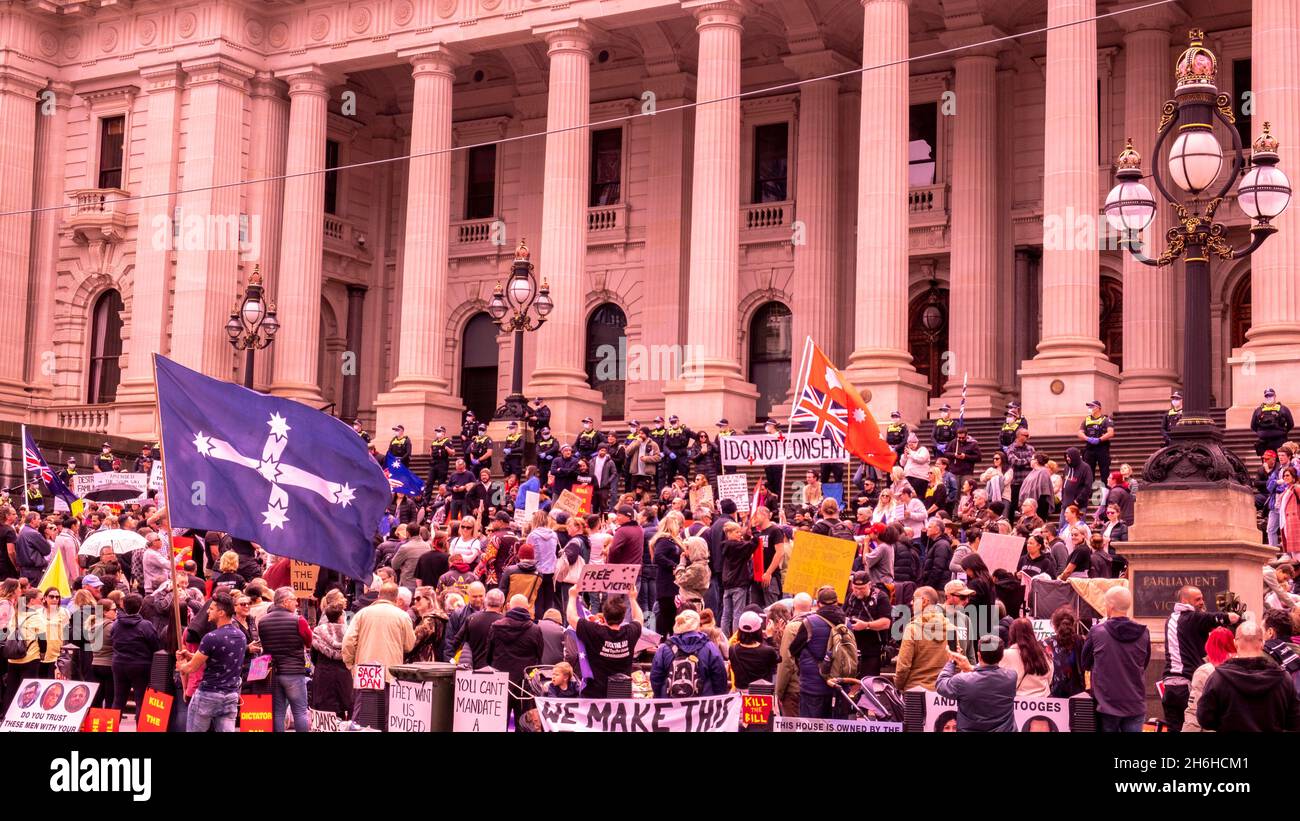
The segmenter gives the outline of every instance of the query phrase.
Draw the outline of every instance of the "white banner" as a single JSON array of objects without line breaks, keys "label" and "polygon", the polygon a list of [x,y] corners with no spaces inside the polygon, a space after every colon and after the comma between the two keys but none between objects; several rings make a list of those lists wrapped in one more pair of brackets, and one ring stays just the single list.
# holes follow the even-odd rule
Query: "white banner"
[{"label": "white banner", "polygon": [[48,679],[31,679],[18,682],[18,689],[0,726],[0,732],[78,732],[98,687],[98,683],[89,683]]},{"label": "white banner", "polygon": [[738,512],[749,512],[750,504],[750,499],[747,482],[747,477],[743,474],[738,473],[734,474],[719,474],[716,479],[718,487],[718,495],[719,501],[723,499],[730,499],[734,501]]},{"label": "white banner", "polygon": [[742,699],[738,692],[725,695],[677,699],[563,699],[537,698],[536,702],[544,731],[553,732],[738,732]]},{"label": "white banner", "polygon": [[903,732],[903,724],[898,722],[854,721],[788,717],[775,717],[774,732],[807,732],[830,733],[857,732]]},{"label": "white banner", "polygon": [[403,681],[394,679],[388,686],[388,732],[429,732],[431,728],[433,681]]},{"label": "white banner", "polygon": [[106,472],[102,473],[75,474],[71,491],[79,497],[93,501],[112,502],[123,504],[142,503],[147,500],[149,474],[141,473]]},{"label": "white banner", "polygon": [[507,709],[509,673],[489,670],[457,670],[455,677],[453,732],[505,732],[507,728]]},{"label": "white banner", "polygon": [[796,465],[847,462],[848,453],[832,440],[814,432],[794,432],[789,434],[779,434],[737,435],[718,437],[717,444],[721,451],[723,465],[762,465],[781,464]]},{"label": "white banner", "polygon": [[337,714],[332,711],[309,709],[310,724],[311,732],[336,732],[340,731],[342,721]]},{"label": "white banner", "polygon": [[614,594],[627,594],[636,588],[641,568],[640,564],[602,564],[586,564],[577,586],[578,592],[588,592]]},{"label": "white banner", "polygon": [[[1016,697],[1013,708],[1016,727],[1018,732],[1070,732],[1069,699],[1049,697]],[[928,732],[956,731],[957,702],[940,696],[937,692],[926,691],[926,710],[923,731]]]}]

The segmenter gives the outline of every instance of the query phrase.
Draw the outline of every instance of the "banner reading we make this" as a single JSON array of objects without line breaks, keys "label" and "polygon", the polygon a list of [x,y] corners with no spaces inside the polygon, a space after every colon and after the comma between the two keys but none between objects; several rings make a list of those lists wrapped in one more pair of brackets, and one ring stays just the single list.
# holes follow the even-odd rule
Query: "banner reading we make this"
[{"label": "banner reading we make this", "polygon": [[738,732],[742,700],[739,692],[725,695],[676,699],[561,699],[535,698],[544,732]]}]

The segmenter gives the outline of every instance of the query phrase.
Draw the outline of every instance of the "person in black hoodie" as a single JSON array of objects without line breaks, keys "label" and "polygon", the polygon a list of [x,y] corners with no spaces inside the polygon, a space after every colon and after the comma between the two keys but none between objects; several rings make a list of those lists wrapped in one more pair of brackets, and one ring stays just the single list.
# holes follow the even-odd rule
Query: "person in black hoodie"
[{"label": "person in black hoodie", "polygon": [[1096,707],[1098,732],[1140,732],[1144,723],[1145,711],[1145,671],[1151,659],[1150,633],[1146,626],[1127,617],[1132,608],[1132,596],[1126,587],[1113,587],[1105,593],[1106,618],[1091,630],[1080,654],[1080,668],[1091,673],[1092,694],[1097,703]]},{"label": "person in black hoodie", "polygon": [[504,615],[489,625],[485,663],[498,671],[508,672],[510,681],[509,710],[514,715],[517,725],[524,712],[533,707],[532,698],[522,699],[518,694],[522,689],[524,675],[527,668],[540,663],[543,647],[541,631],[532,620],[531,604],[528,597],[516,594],[509,601],[509,608]]},{"label": "person in black hoodie", "polygon": [[129,697],[134,700],[138,719],[148,681],[153,654],[161,648],[161,642],[153,624],[142,618],[140,613],[144,597],[134,593],[126,596],[113,628],[113,645],[114,709],[122,711]]},{"label": "person in black hoodie", "polygon": [[1066,450],[1067,469],[1062,483],[1060,507],[1062,512],[1061,523],[1064,523],[1064,510],[1071,505],[1077,505],[1081,519],[1086,512],[1091,497],[1093,478],[1092,469],[1083,459],[1079,449],[1072,447]]},{"label": "person in black hoodie", "polygon": [[753,557],[757,546],[754,540],[745,537],[744,530],[738,523],[730,522],[724,528],[724,540],[720,546],[723,558],[722,567],[723,611],[720,626],[727,637],[734,633],[736,620],[751,600],[754,586],[754,568]]},{"label": "person in black hoodie", "polygon": [[1208,679],[1197,703],[1197,720],[1204,730],[1222,732],[1259,732],[1300,731],[1300,704],[1289,676],[1274,662],[1264,655],[1262,627],[1256,622],[1243,622],[1236,631],[1237,656],[1218,666]]},{"label": "person in black hoodie", "polygon": [[953,554],[951,543],[944,532],[943,523],[937,518],[931,518],[926,524],[926,536],[930,543],[921,568],[919,585],[932,587],[940,591],[951,578],[950,564]]},{"label": "person in black hoodie", "polygon": [[491,627],[494,622],[504,617],[505,594],[498,589],[494,588],[487,591],[484,597],[484,609],[469,616],[460,632],[452,641],[452,647],[458,648],[464,645],[471,655],[470,662],[475,670],[488,666],[487,653]]}]

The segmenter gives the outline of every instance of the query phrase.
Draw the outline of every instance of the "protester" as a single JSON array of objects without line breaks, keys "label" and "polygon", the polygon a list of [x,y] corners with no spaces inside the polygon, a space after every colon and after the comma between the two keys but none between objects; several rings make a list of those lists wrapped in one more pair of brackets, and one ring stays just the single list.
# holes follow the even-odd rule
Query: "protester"
[{"label": "protester", "polygon": [[1257,622],[1242,622],[1235,633],[1237,656],[1223,661],[1207,679],[1196,708],[1198,722],[1204,730],[1220,732],[1254,732],[1271,731],[1300,732],[1300,702],[1289,676],[1264,654],[1264,631]]},{"label": "protester", "polygon": [[531,601],[521,593],[511,596],[508,602],[509,607],[501,617],[490,623],[484,657],[485,664],[498,671],[509,673],[510,686],[509,712],[516,722],[532,705],[531,699],[520,698],[525,671],[530,667],[541,663],[543,644],[541,631],[532,620]]},{"label": "protester", "polygon": [[1189,687],[1189,697],[1181,732],[1203,732],[1196,711],[1206,683],[1213,672],[1229,658],[1235,657],[1237,651],[1234,634],[1225,627],[1216,627],[1210,633],[1205,646],[1206,662],[1198,667],[1192,676]]},{"label": "protester", "polygon": [[1014,620],[1009,628],[1007,645],[999,666],[1015,671],[1017,695],[1023,697],[1046,697],[1050,695],[1053,672],[1052,660],[1037,639],[1031,620],[1022,617]]},{"label": "protester", "polygon": [[234,614],[233,601],[228,593],[220,592],[214,595],[208,606],[208,622],[215,627],[202,638],[197,653],[183,648],[177,650],[178,671],[184,676],[202,671],[203,678],[188,704],[186,731],[190,733],[205,732],[211,728],[217,732],[234,732],[240,701],[241,672],[247,645],[243,633],[231,624]]},{"label": "protester", "polygon": [[1145,671],[1151,656],[1151,642],[1147,627],[1127,617],[1132,607],[1132,595],[1126,587],[1113,587],[1105,592],[1106,619],[1091,630],[1081,652],[1080,663],[1084,671],[1091,671],[1093,695],[1096,701],[1097,724],[1099,732],[1140,732],[1145,719]]},{"label": "protester", "polygon": [[717,647],[700,629],[700,616],[692,610],[685,610],[678,614],[673,627],[673,633],[656,651],[650,675],[654,696],[658,698],[684,698],[725,694],[729,691],[726,662]]},{"label": "protester", "polygon": [[[390,667],[403,663],[407,652],[413,648],[415,643],[414,629],[410,617],[397,606],[399,587],[393,582],[385,582],[379,589],[376,601],[358,612],[349,625],[344,637],[341,659],[351,672],[359,664],[378,664],[383,666],[386,680],[391,681]],[[354,716],[359,705],[354,703]]]},{"label": "protester", "polygon": [[748,610],[739,617],[737,624],[737,640],[730,650],[728,664],[733,684],[736,690],[747,690],[754,681],[761,680],[774,683],[779,659],[779,651],[764,639],[765,620],[761,612]]},{"label": "protester", "polygon": [[344,719],[350,715],[354,698],[352,677],[343,659],[343,645],[348,625],[342,620],[346,606],[346,598],[339,590],[330,590],[321,602],[322,615],[312,634],[312,657],[313,669],[309,706],[313,709],[331,712]]},{"label": "protester", "polygon": [[606,696],[608,682],[611,675],[631,675],[635,647],[641,636],[643,616],[635,595],[606,597],[600,613],[601,622],[580,616],[577,589],[569,590],[568,618],[570,625],[574,625],[578,640],[587,650],[586,654],[591,673],[582,686],[582,695],[587,698],[602,698]]},{"label": "protester", "polygon": [[1014,670],[999,666],[1004,654],[1002,641],[997,635],[986,635],[979,640],[979,664],[974,668],[963,653],[952,651],[936,682],[935,689],[938,695],[957,701],[957,731],[962,732],[1012,732],[1016,730],[1014,707],[1017,694],[1017,675]]}]

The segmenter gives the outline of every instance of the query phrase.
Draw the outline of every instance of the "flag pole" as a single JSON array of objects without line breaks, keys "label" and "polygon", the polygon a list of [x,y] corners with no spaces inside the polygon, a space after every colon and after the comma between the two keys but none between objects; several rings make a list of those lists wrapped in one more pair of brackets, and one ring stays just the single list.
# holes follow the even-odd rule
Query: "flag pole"
[{"label": "flag pole", "polygon": [[162,536],[167,552],[172,574],[172,587],[173,633],[168,650],[174,656],[181,646],[181,629],[179,575],[172,540],[172,530],[169,507],[172,496],[168,482],[165,453],[165,441],[160,403],[158,393],[157,365],[158,353],[152,357],[153,371],[153,382],[159,433],[159,460],[164,498],[162,508],[164,527]]},{"label": "flag pole", "polygon": [[[796,386],[788,419],[786,436],[789,437],[792,432],[795,407],[799,401],[806,383],[805,375],[813,343],[811,336],[807,335],[806,337],[799,370],[798,382]],[[787,461],[783,457],[782,464],[781,486],[776,490],[781,510],[784,511],[784,490],[786,485],[788,465]]]}]

